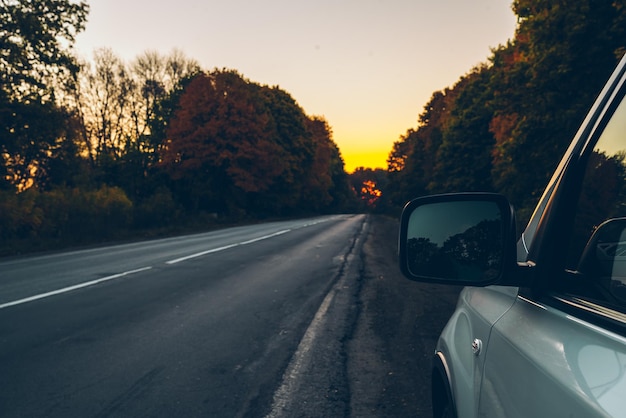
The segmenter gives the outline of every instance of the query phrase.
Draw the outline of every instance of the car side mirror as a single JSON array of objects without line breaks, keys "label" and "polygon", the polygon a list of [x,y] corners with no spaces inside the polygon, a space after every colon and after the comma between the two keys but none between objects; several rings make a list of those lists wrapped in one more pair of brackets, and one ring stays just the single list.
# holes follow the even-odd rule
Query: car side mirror
[{"label": "car side mirror", "polygon": [[515,265],[515,227],[513,210],[507,199],[503,195],[487,193],[464,193],[432,196],[415,199],[407,204],[402,212],[399,241],[399,260],[401,270],[406,277],[412,280],[436,283],[476,286],[484,286],[498,283],[509,266]]},{"label": "car side mirror", "polygon": [[583,252],[577,270],[590,280],[594,280],[596,284],[604,289],[622,303],[626,302],[626,217],[608,219],[596,227]]}]

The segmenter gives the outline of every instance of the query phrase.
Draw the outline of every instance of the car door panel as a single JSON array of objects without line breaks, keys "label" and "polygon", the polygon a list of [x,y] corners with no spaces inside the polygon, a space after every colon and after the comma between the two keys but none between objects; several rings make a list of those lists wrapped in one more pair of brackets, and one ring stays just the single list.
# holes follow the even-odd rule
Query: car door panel
[{"label": "car door panel", "polygon": [[[514,304],[517,293],[517,288],[495,286],[485,288],[469,287],[464,289],[460,294],[457,309],[445,328],[439,341],[438,350],[450,357],[448,363],[454,365],[450,371],[453,384],[451,389],[454,395],[459,416],[475,416],[465,414],[460,411],[472,412],[477,410],[480,384],[484,359],[483,353],[487,347],[491,326]],[[474,353],[475,340],[480,340],[479,353]],[[453,342],[453,346],[447,346],[447,342]]]},{"label": "car door panel", "polygon": [[493,327],[488,350],[479,405],[479,417],[532,417],[539,416],[562,417],[579,417],[626,416],[626,410],[622,409],[626,383],[626,339],[550,306],[537,303],[528,298],[519,297],[515,304]]}]

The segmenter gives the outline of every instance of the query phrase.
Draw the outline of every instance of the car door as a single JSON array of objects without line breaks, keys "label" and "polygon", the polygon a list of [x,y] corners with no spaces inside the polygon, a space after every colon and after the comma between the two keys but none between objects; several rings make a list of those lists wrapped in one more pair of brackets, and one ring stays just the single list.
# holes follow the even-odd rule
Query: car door
[{"label": "car door", "polygon": [[521,241],[520,253],[534,270],[533,285],[521,289],[513,305],[493,326],[486,349],[482,354],[484,367],[478,407],[478,417],[579,417],[626,416],[626,111],[624,62],[606,87],[559,167]]},{"label": "car door", "polygon": [[517,288],[497,286],[487,287],[466,287],[460,294],[456,309],[443,331],[437,345],[436,352],[442,354],[450,365],[446,372],[449,376],[451,388],[457,410],[465,412],[459,416],[475,416],[470,412],[477,411],[482,374],[485,364],[485,357],[481,353],[489,337],[493,325],[513,304],[517,295]]}]

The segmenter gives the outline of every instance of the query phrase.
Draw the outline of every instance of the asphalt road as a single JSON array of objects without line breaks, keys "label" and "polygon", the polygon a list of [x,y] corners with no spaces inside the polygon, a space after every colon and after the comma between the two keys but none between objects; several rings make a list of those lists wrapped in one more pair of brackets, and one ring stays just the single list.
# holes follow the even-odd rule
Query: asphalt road
[{"label": "asphalt road", "polygon": [[91,417],[151,417],[190,416],[230,417],[429,416],[430,408],[428,387],[430,358],[436,337],[450,313],[458,290],[423,286],[400,277],[394,262],[396,222],[386,218],[345,215],[242,227],[170,239],[0,261],[0,416]]}]

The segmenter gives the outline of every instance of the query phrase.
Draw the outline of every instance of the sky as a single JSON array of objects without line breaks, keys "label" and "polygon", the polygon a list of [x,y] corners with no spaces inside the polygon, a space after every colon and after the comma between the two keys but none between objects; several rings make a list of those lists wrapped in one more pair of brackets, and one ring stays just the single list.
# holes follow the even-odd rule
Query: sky
[{"label": "sky", "polygon": [[450,87],[475,66],[488,60],[492,49],[513,38],[516,22],[509,0],[167,0],[86,0],[90,7],[86,30],[78,35],[75,47],[79,55],[88,60],[97,48],[108,48],[128,63],[146,51],[156,51],[165,55],[176,49],[199,62],[203,69],[226,68],[236,70],[249,80],[263,85],[278,86],[289,93],[309,116],[323,116],[332,128],[333,138],[340,150],[348,173],[358,167],[386,169],[386,159],[394,143],[410,129],[417,127],[417,119],[434,92]]}]

